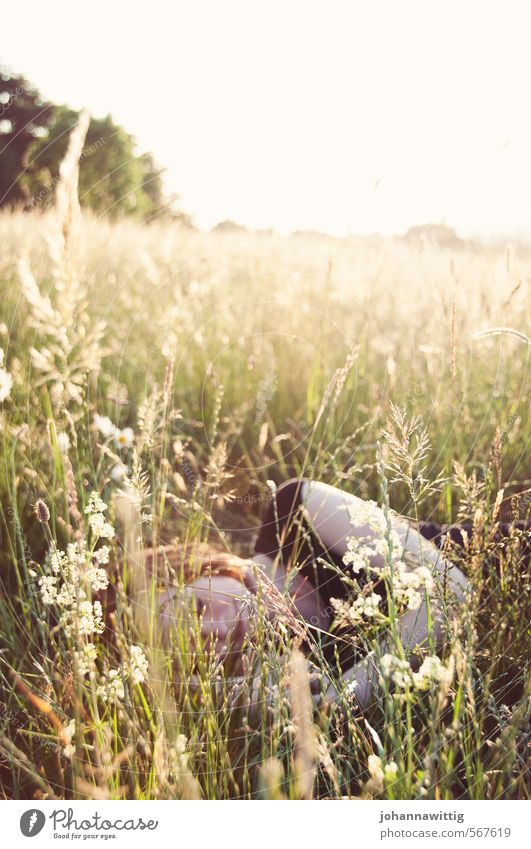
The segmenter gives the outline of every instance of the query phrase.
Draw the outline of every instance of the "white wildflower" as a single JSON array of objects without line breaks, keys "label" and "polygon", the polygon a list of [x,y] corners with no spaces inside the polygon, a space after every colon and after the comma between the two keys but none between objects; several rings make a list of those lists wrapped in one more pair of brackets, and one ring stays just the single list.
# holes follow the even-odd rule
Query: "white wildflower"
[{"label": "white wildflower", "polygon": [[428,567],[424,566],[420,566],[414,570],[417,577],[419,581],[419,586],[426,590],[429,594],[434,588],[435,584],[433,576],[431,571]]},{"label": "white wildflower", "polygon": [[10,394],[13,383],[13,379],[10,373],[5,370],[4,368],[0,368],[0,403],[4,402],[8,398]]},{"label": "white wildflower", "polygon": [[102,568],[95,565],[90,565],[85,572],[85,577],[94,592],[106,589],[109,583],[109,578],[106,571]]},{"label": "white wildflower", "polygon": [[91,514],[104,513],[107,509],[107,505],[101,498],[97,491],[92,491],[89,500],[87,507],[85,509],[85,513],[89,515]]},{"label": "white wildflower", "polygon": [[399,658],[394,655],[387,653],[382,656],[381,661],[381,669],[383,676],[391,681],[397,687],[401,689],[407,688],[412,682],[412,673],[410,665],[407,661]]},{"label": "white wildflower", "polygon": [[57,549],[53,549],[49,555],[49,560],[50,566],[52,570],[56,575],[63,571],[67,563],[67,559],[64,553]]},{"label": "white wildflower", "polygon": [[73,631],[77,631],[78,636],[88,636],[94,633],[101,634],[104,629],[102,605],[99,601],[92,602],[88,600],[81,600],[75,606],[71,606],[64,611],[60,618],[60,622],[67,636],[71,636]]},{"label": "white wildflower", "polygon": [[47,558],[51,573],[43,575],[38,582],[44,604],[56,604],[62,610],[59,621],[68,637],[76,630],[79,636],[102,633],[104,629],[102,605],[99,601],[92,602],[87,598],[88,586],[95,592],[108,587],[109,577],[100,564],[108,562],[109,549],[104,545],[94,558],[95,562],[89,561],[84,541],[68,544],[66,553],[54,547]]},{"label": "white wildflower", "polygon": [[85,677],[90,672],[97,655],[96,646],[90,642],[85,644],[81,650],[75,651],[75,655],[77,672],[80,677]]},{"label": "white wildflower", "polygon": [[386,520],[385,515],[379,506],[373,500],[367,500],[357,499],[355,503],[349,504],[347,508],[352,526],[356,528],[367,527],[377,535],[381,535],[385,533],[386,527]]},{"label": "white wildflower", "polygon": [[398,532],[394,528],[389,529],[384,513],[373,500],[365,502],[361,500],[354,505],[348,507],[349,516],[353,527],[359,529],[368,528],[369,533],[361,535],[358,533],[347,538],[347,550],[342,561],[347,565],[351,565],[353,573],[359,573],[363,568],[378,572],[381,567],[373,562],[377,557],[382,558],[386,564],[391,560],[395,560],[402,556],[403,551]]},{"label": "white wildflower", "polygon": [[137,645],[130,645],[130,675],[135,684],[139,684],[144,681],[148,670],[148,661],[141,647]]},{"label": "white wildflower", "polygon": [[89,515],[89,524],[94,535],[97,539],[102,538],[110,538],[114,537],[115,531],[111,524],[106,521],[103,514],[107,509],[107,504],[101,498],[97,492],[93,491],[90,496],[88,505],[85,509],[85,513]]},{"label": "white wildflower", "polygon": [[107,416],[102,416],[96,413],[94,416],[94,423],[96,427],[105,439],[109,439],[115,436],[117,429],[116,427]]},{"label": "white wildflower", "polygon": [[125,692],[122,669],[111,669],[104,678],[103,683],[97,687],[96,694],[105,701],[110,701],[112,702],[122,700],[125,696]]},{"label": "white wildflower", "polygon": [[169,747],[168,755],[169,767],[169,773],[171,777],[178,779],[182,773],[188,771],[187,751],[188,741],[185,735],[179,734],[176,739],[174,745]]},{"label": "white wildflower", "polygon": [[351,609],[354,608],[354,610],[359,611],[360,614],[369,618],[372,618],[378,615],[379,611],[378,609],[381,602],[381,596],[375,593],[365,596],[359,596],[354,602]]},{"label": "white wildflower", "polygon": [[66,553],[68,562],[68,566],[72,575],[73,576],[77,577],[80,571],[83,567],[86,560],[86,550],[84,541],[83,540],[68,544]]},{"label": "white wildflower", "polygon": [[43,601],[46,604],[52,604],[56,601],[58,592],[57,587],[57,577],[52,575],[44,575],[39,580],[39,584]]},{"label": "white wildflower", "polygon": [[102,513],[92,513],[89,517],[89,523],[94,536],[99,539],[109,539],[115,536],[115,532],[111,524],[106,521]]},{"label": "white wildflower", "polygon": [[114,435],[114,440],[115,444],[119,449],[128,448],[132,445],[134,438],[134,432],[132,428],[128,427],[116,431]]},{"label": "white wildflower", "polygon": [[70,438],[66,432],[61,432],[57,434],[57,443],[59,450],[62,455],[66,454],[70,448]]},{"label": "white wildflower", "polygon": [[70,619],[72,615],[70,609],[76,602],[79,596],[86,594],[78,589],[76,583],[65,580],[62,584],[55,599],[56,604],[61,607],[66,608],[65,613],[63,613],[62,618],[66,621]]},{"label": "white wildflower", "polygon": [[393,580],[393,589],[397,602],[403,604],[409,609],[413,610],[418,609],[423,599],[425,591],[431,592],[434,585],[433,577],[429,569],[423,565],[414,569],[408,569],[407,565],[402,561],[397,561],[394,571]]},{"label": "white wildflower", "polygon": [[128,467],[122,463],[116,463],[113,467],[110,473],[110,477],[114,482],[119,483],[123,481],[128,475],[129,471]]},{"label": "white wildflower", "polygon": [[93,553],[93,558],[97,565],[101,566],[109,563],[109,558],[110,550],[107,545],[103,545]]},{"label": "white wildflower", "polygon": [[413,674],[413,681],[416,688],[420,690],[426,690],[433,684],[445,683],[449,685],[452,673],[450,669],[445,666],[437,656],[427,656],[417,672]]}]

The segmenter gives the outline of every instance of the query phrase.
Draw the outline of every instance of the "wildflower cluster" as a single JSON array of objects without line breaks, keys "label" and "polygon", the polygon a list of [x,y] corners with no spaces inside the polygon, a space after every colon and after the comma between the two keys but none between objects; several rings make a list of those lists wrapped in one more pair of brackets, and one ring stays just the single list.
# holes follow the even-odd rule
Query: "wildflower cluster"
[{"label": "wildflower cluster", "polygon": [[[109,562],[110,548],[106,545],[96,546],[101,539],[108,539],[114,537],[114,528],[105,518],[107,506],[97,492],[92,492],[86,509],[92,538],[90,550],[84,539],[68,545],[65,552],[53,546],[47,558],[48,571],[38,581],[43,602],[48,605],[54,605],[60,609],[59,623],[67,637],[75,636],[77,645],[74,651],[75,667],[79,677],[84,678],[88,675],[95,681],[96,644],[90,639],[104,631],[102,604],[98,600],[92,601],[89,593],[107,589],[109,580],[105,567]],[[125,682],[128,678],[133,684],[140,684],[145,680],[148,669],[148,661],[140,645],[130,645],[127,660],[117,668],[109,670],[99,677],[95,693],[105,701],[121,701],[125,695]],[[44,510],[46,505],[42,502],[37,506],[45,519]]]},{"label": "wildflower cluster", "polygon": [[127,661],[117,668],[109,670],[103,677],[101,683],[97,686],[96,694],[104,701],[116,702],[124,699],[125,695],[125,682],[128,678],[133,684],[140,684],[144,682],[146,678],[148,670],[148,661],[141,647],[137,645],[131,645],[129,648],[129,655]]},{"label": "wildflower cluster", "polygon": [[[97,549],[95,547],[100,538],[110,538],[114,536],[114,528],[103,518],[107,506],[96,493],[92,493],[86,510],[93,538],[92,548],[88,549],[84,539],[68,544],[65,552],[53,544],[47,558],[47,569],[38,582],[43,602],[47,605],[55,605],[61,610],[59,622],[68,638],[74,633],[79,637],[88,637],[93,634],[101,634],[104,630],[102,605],[98,600],[92,601],[89,594],[107,589],[109,578],[104,566],[108,564],[110,551],[108,546],[104,545]],[[81,665],[86,665],[86,659],[80,658]]]},{"label": "wildflower cluster", "polygon": [[371,593],[368,595],[360,595],[351,603],[335,598],[331,599],[331,604],[338,620],[353,625],[359,624],[364,621],[364,617],[367,619],[376,619],[381,615],[379,607],[382,600],[381,596],[376,593]]},{"label": "wildflower cluster", "polygon": [[380,662],[382,676],[394,685],[398,691],[412,690],[423,691],[430,689],[434,686],[443,685],[449,688],[453,675],[452,664],[445,666],[437,656],[426,656],[417,672],[413,672],[408,661],[399,658],[394,655],[388,653],[383,655]]},{"label": "wildflower cluster", "polygon": [[95,539],[106,538],[108,539],[114,537],[114,528],[105,519],[104,514],[108,507],[100,497],[97,492],[93,492],[90,497],[88,505],[85,509],[85,512],[88,516],[90,528]]},{"label": "wildflower cluster", "polygon": [[85,548],[84,540],[67,545],[66,552],[54,547],[48,557],[48,566],[50,571],[39,579],[39,585],[43,602],[48,605],[54,604],[61,609],[60,624],[68,638],[74,631],[80,636],[87,636],[94,633],[98,634],[103,632],[103,613],[101,603],[97,600],[93,602],[89,599],[88,592],[89,588],[94,590],[105,589],[108,584],[108,577],[104,569],[100,567],[97,558],[93,564]]},{"label": "wildflower cluster", "polygon": [[349,505],[348,510],[352,527],[358,531],[347,539],[347,550],[342,560],[351,570],[356,577],[362,573],[365,580],[364,590],[350,603],[333,598],[332,602],[338,622],[351,625],[370,620],[384,619],[380,610],[381,596],[373,591],[376,581],[386,580],[398,607],[411,610],[418,609],[426,592],[431,593],[435,584],[429,568],[412,560],[411,553],[406,551],[396,525],[390,525],[383,511],[374,501],[359,501],[354,505]]}]

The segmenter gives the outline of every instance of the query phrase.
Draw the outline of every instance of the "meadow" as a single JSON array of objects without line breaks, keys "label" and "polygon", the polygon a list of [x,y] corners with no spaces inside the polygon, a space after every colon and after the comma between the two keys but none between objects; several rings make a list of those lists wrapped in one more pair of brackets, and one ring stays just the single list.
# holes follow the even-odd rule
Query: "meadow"
[{"label": "meadow", "polygon": [[[523,551],[530,538],[515,523],[529,518],[531,473],[528,452],[530,250],[522,246],[456,245],[453,249],[397,238],[337,239],[306,235],[233,232],[204,234],[167,221],[108,220],[76,211],[63,200],[55,210],[0,214],[1,471],[0,766],[2,793],[6,798],[386,798],[391,799],[528,798],[530,581]],[[441,659],[445,674],[427,688],[398,692],[381,680],[381,698],[363,715],[340,683],[338,703],[313,710],[299,634],[281,610],[274,627],[264,620],[249,651],[247,685],[235,700],[230,676],[209,657],[191,657],[184,630],[170,652],[159,644],[154,613],[157,582],[146,583],[138,566],[145,546],[206,540],[248,557],[272,485],[298,475],[312,476],[388,506],[412,520],[472,523],[466,546],[447,549],[471,580],[471,599],[451,624]],[[96,570],[80,600],[79,563]],[[500,521],[513,524],[508,543],[501,549],[495,534]],[[113,606],[108,608],[108,578],[113,588]],[[378,641],[368,630],[367,649]]]}]

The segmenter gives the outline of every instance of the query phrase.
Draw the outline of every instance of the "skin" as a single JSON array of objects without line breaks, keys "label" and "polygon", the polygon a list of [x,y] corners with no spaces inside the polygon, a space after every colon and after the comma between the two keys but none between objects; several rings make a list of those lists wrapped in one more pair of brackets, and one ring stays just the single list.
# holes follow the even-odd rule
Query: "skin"
[{"label": "skin", "polygon": [[184,596],[178,596],[176,588],[172,587],[159,597],[159,620],[161,624],[163,642],[167,642],[172,620],[176,617],[193,617],[191,605],[195,606],[203,651],[213,653],[222,661],[242,651],[244,641],[249,629],[249,611],[252,594],[242,583],[233,577],[222,575],[204,575],[187,585]]}]

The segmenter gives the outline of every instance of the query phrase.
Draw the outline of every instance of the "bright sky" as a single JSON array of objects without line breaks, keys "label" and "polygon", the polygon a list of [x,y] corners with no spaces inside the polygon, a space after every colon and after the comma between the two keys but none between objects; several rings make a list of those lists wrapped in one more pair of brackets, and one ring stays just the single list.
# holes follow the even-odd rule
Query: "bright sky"
[{"label": "bright sky", "polygon": [[401,232],[413,224],[443,220],[465,234],[531,234],[531,48],[531,7],[526,0],[291,0],[141,0],[91,0],[85,4],[68,0],[27,0],[22,4],[4,4],[0,17],[4,48],[1,60],[33,81],[45,97],[77,107],[86,106],[97,116],[111,112],[167,170],[167,185],[181,195],[181,205],[204,228],[228,217],[253,227],[312,228],[333,233]]}]

